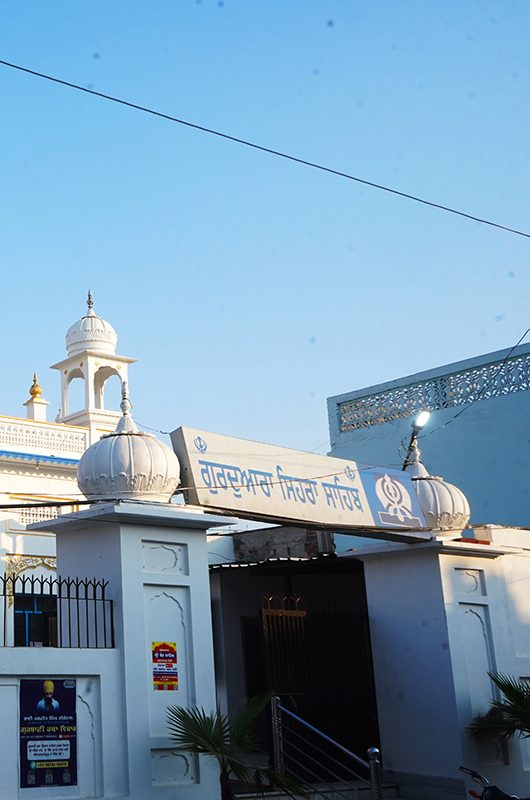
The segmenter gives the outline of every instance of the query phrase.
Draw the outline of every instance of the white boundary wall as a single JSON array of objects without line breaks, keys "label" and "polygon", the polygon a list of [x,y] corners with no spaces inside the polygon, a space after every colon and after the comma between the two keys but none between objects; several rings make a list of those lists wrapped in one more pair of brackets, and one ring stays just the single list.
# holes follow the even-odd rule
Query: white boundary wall
[{"label": "white boundary wall", "polygon": [[[168,734],[166,714],[168,705],[204,707],[207,712],[216,710],[206,532],[209,527],[227,524],[225,519],[161,504],[133,503],[109,503],[33,526],[35,530],[56,532],[58,571],[70,577],[92,576],[109,581],[106,595],[114,601],[116,650],[0,647],[0,800],[57,798],[63,800],[90,798],[125,798],[136,800],[214,800],[219,796],[219,778],[214,760],[176,751]],[[59,787],[19,789],[19,681],[26,678],[76,678],[78,726],[78,787]],[[154,689],[152,651],[154,642],[176,642],[179,684],[177,691],[161,691]]]},{"label": "white boundary wall", "polygon": [[[123,685],[120,679],[120,653],[116,650],[81,650],[50,648],[0,648],[0,746],[0,800],[56,798],[101,798],[105,786],[105,797],[123,797],[128,795],[127,759]],[[78,785],[74,787],[64,787],[19,789],[19,683],[21,678],[48,678],[50,676],[76,679],[77,711]]]}]

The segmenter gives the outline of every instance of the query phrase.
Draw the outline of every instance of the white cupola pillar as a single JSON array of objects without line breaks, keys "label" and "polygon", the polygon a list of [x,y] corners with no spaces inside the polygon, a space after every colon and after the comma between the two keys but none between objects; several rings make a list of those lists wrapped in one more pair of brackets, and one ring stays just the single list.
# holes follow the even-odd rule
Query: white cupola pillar
[{"label": "white cupola pillar", "polygon": [[[111,673],[118,711],[110,723],[105,708],[94,721],[93,742],[102,759],[101,797],[120,797],[136,800],[193,800],[199,798],[218,800],[220,791],[217,769],[214,760],[176,751],[169,736],[166,713],[168,706],[201,707],[212,713],[216,707],[213,648],[206,533],[210,527],[229,524],[227,518],[185,510],[176,505],[123,500],[96,504],[87,509],[36,525],[32,528],[55,533],[57,548],[57,568],[60,574],[74,578],[88,576],[107,581],[106,596],[114,601],[115,649],[101,655],[115,655],[116,672]],[[165,673],[166,686],[157,682],[155,654],[161,643],[174,653],[173,668]]]},{"label": "white cupola pillar", "polygon": [[[94,442],[104,433],[113,431],[121,415],[119,411],[105,408],[104,391],[107,380],[113,376],[118,376],[122,384],[128,381],[128,366],[136,360],[116,354],[117,335],[112,325],[96,314],[92,296],[89,291],[87,302],[87,313],[69,328],[66,335],[67,358],[53,365],[52,368],[61,371],[61,408],[55,422],[77,425],[90,428],[90,441]],[[72,381],[80,378],[84,383],[84,407],[75,409],[70,407],[69,391]]]}]

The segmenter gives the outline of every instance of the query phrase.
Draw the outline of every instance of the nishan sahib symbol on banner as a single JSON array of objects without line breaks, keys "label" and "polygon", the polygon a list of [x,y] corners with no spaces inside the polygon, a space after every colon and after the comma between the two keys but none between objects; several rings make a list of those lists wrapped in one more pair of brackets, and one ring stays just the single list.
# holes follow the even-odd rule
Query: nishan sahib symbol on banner
[{"label": "nishan sahib symbol on banner", "polygon": [[385,473],[376,482],[375,488],[378,499],[385,508],[384,512],[378,512],[381,523],[407,526],[414,526],[423,527],[421,519],[412,515],[412,500],[410,495],[404,485],[394,478]]},{"label": "nishan sahib symbol on banner", "polygon": [[206,453],[207,449],[207,444],[203,438],[199,436],[197,436],[194,440],[194,444],[197,450],[202,454]]},{"label": "nishan sahib symbol on banner", "polygon": [[356,478],[356,472],[349,465],[345,467],[344,472],[344,473],[348,479],[352,482],[354,482]]}]

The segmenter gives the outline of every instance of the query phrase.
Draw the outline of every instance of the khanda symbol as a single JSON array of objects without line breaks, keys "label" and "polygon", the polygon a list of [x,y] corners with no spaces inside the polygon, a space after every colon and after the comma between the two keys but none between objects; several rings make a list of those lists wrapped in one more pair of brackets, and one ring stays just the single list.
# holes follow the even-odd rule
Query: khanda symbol
[{"label": "khanda symbol", "polygon": [[355,471],[348,465],[344,470],[344,472],[348,479],[353,482],[355,481],[356,475]]},{"label": "khanda symbol", "polygon": [[375,489],[378,498],[388,513],[396,517],[401,521],[411,517],[412,503],[409,493],[401,483],[387,474],[385,474],[376,481]]},{"label": "khanda symbol", "polygon": [[198,436],[194,439],[194,444],[197,450],[202,454],[206,453],[207,448],[207,444],[202,437]]}]

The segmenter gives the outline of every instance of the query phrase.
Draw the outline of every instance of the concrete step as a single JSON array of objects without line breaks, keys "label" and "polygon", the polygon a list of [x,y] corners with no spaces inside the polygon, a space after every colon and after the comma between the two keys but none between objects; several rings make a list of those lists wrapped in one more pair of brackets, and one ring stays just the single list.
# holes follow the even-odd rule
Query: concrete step
[{"label": "concrete step", "polygon": [[[306,800],[370,800],[371,795],[371,791],[370,787],[360,781],[349,785],[337,784],[334,788],[327,784],[317,785],[305,796]],[[262,795],[252,792],[246,792],[242,790],[236,792],[236,797],[240,800],[270,800],[291,800],[287,794],[276,791],[267,791]],[[383,785],[382,800],[390,800],[398,797],[398,790],[396,785],[387,783]]]}]

